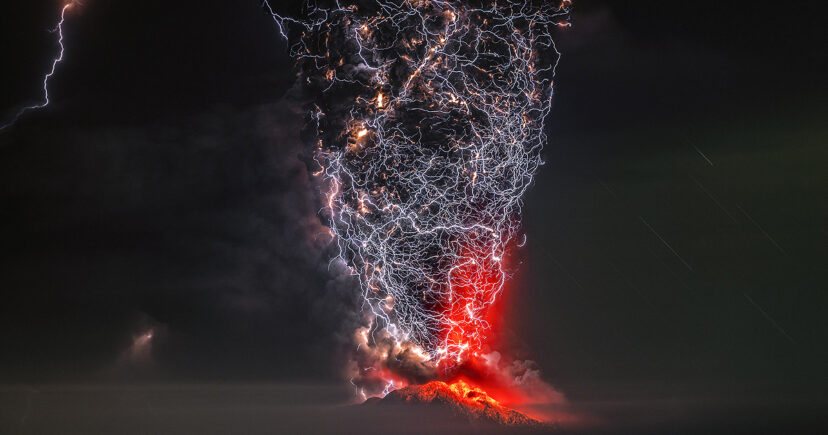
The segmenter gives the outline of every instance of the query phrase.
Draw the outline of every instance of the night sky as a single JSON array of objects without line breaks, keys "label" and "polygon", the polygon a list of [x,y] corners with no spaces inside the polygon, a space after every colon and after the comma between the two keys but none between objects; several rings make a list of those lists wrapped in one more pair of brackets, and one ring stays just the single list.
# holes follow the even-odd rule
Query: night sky
[{"label": "night sky", "polygon": [[[828,405],[828,158],[828,98],[825,11],[817,2],[617,2],[576,0],[572,27],[557,34],[561,60],[542,167],[526,200],[523,219],[529,243],[515,254],[521,260],[508,291],[503,350],[537,363],[547,380],[585,411],[624,421],[721,419],[731,411],[742,421],[815,422]],[[302,108],[289,91],[294,81],[293,63],[273,23],[256,2],[87,1],[66,22],[66,56],[51,84],[52,105],[0,133],[0,384],[9,385],[1,399],[16,406],[14,388],[45,388],[50,385],[341,385],[342,352],[358,303],[353,282],[328,274],[329,251],[301,153]],[[41,76],[56,49],[52,26],[60,5],[50,0],[6,5],[0,15],[0,49],[4,54],[0,99],[2,120],[39,96]],[[0,427],[18,427],[18,411],[3,411]]]}]

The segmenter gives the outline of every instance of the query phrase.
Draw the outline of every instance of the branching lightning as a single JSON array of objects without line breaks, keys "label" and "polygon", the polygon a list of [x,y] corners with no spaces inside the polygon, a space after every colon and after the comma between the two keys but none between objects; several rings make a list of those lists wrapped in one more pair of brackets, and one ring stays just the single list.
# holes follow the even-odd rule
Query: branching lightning
[{"label": "branching lightning", "polygon": [[315,136],[314,154],[325,189],[329,227],[339,248],[339,257],[359,279],[365,308],[380,329],[435,364],[459,364],[478,353],[491,331],[490,307],[502,293],[508,274],[503,259],[519,237],[522,198],[541,162],[540,153],[545,141],[544,121],[550,110],[554,72],[560,56],[551,35],[555,27],[568,26],[569,0],[560,3],[526,0],[435,0],[309,1],[302,19],[282,17],[264,0],[263,5],[271,13],[303,73],[304,86],[315,98],[309,113]]},{"label": "branching lightning", "polygon": [[47,107],[50,103],[48,86],[50,78],[55,74],[58,64],[62,62],[64,57],[64,43],[63,26],[65,22],[67,13],[70,9],[79,4],[78,0],[70,0],[65,3],[61,9],[58,22],[51,32],[58,34],[59,53],[52,59],[51,69],[45,74],[42,82],[43,98],[41,102],[30,106],[23,107],[16,112],[9,122],[0,126],[0,131],[5,129],[13,125],[28,111],[41,109]]}]

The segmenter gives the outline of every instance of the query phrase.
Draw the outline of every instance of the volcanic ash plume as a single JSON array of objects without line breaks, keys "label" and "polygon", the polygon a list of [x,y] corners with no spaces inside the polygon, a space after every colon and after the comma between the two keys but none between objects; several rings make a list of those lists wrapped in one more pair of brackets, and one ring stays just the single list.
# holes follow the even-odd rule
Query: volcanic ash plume
[{"label": "volcanic ash plume", "polygon": [[519,243],[519,218],[523,195],[541,162],[540,152],[545,140],[544,119],[549,112],[554,72],[559,56],[551,36],[554,27],[567,26],[569,1],[556,4],[546,1],[518,0],[447,1],[427,0],[317,1],[307,3],[301,18],[283,17],[270,9],[297,60],[305,93],[313,96],[308,124],[318,176],[325,191],[326,219],[339,249],[339,257],[359,279],[369,325],[355,333],[359,350],[356,361],[357,381],[364,385],[384,378],[386,391],[394,385],[394,372],[429,379],[438,368],[453,367],[482,354],[482,347],[492,327],[490,308],[503,290],[508,273],[503,263],[509,247]]}]

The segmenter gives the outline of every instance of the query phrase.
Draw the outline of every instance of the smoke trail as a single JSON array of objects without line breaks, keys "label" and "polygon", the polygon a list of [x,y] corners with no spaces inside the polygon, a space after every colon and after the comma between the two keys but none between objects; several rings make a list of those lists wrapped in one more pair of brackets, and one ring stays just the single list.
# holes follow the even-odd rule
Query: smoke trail
[{"label": "smoke trail", "polygon": [[30,106],[26,106],[19,109],[9,122],[0,126],[1,131],[13,125],[19,120],[22,115],[31,110],[35,110],[44,108],[50,104],[48,86],[50,78],[55,74],[57,66],[62,61],[64,56],[63,31],[63,25],[65,21],[67,11],[79,4],[77,0],[70,0],[62,6],[58,22],[52,30],[52,33],[57,33],[58,37],[59,51],[56,57],[53,58],[51,68],[44,76],[43,81],[43,98],[42,102]]},{"label": "smoke trail", "polygon": [[[559,55],[551,35],[553,28],[568,25],[569,1],[496,0],[460,1],[418,0],[326,1],[308,1],[301,19],[281,16],[265,1],[298,63],[305,92],[314,96],[308,115],[314,156],[325,191],[328,224],[339,248],[339,257],[360,280],[365,312],[369,314],[370,325],[355,334],[361,350],[356,361],[362,382],[367,370],[387,369],[394,373],[394,364],[428,378],[436,367],[449,367],[480,356],[492,326],[490,309],[503,290],[508,273],[503,260],[519,235],[521,200],[541,162],[540,152],[545,141],[544,120],[550,109],[552,82]],[[379,373],[371,379],[386,379],[393,388],[393,373]]]}]

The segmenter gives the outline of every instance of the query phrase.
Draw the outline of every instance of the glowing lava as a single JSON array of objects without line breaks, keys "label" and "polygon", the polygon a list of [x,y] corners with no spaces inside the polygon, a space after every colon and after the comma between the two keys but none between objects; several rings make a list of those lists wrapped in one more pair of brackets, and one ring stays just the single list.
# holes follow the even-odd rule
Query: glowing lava
[{"label": "glowing lava", "polygon": [[401,388],[390,393],[378,403],[404,403],[415,404],[440,405],[449,407],[454,414],[459,414],[472,420],[480,420],[503,425],[513,426],[540,425],[539,421],[511,408],[504,406],[481,389],[460,380],[451,383],[433,381],[425,384]]}]

